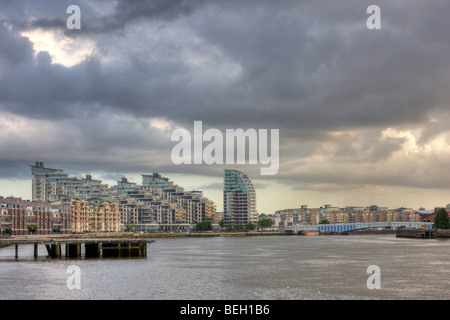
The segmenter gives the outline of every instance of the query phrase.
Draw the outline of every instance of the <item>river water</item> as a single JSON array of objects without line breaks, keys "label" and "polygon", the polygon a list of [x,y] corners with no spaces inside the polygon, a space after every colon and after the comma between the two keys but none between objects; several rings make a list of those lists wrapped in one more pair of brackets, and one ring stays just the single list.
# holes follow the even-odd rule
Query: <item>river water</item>
[{"label": "river water", "polygon": [[[40,258],[33,259],[33,245],[19,246],[19,260],[14,259],[14,247],[0,248],[0,299],[25,299],[40,300],[55,299],[174,300],[226,300],[230,299],[267,300],[382,299],[431,299],[435,300],[450,299],[450,240],[427,239],[423,240],[397,238],[391,235],[362,236],[271,236],[158,239],[148,246],[147,258],[113,258],[49,259],[45,257],[45,247],[39,247]],[[70,265],[79,267],[79,289],[69,289],[67,281],[71,274],[67,272]],[[371,265],[379,266],[378,279],[379,289],[369,289],[367,283],[372,274],[366,270]]]}]

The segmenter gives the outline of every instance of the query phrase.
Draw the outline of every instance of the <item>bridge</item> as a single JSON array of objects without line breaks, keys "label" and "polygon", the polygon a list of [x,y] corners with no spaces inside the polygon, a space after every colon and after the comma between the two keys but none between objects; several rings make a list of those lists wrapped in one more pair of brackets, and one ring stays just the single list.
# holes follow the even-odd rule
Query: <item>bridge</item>
[{"label": "bridge", "polygon": [[401,228],[412,229],[433,229],[433,223],[429,222],[369,222],[367,223],[352,223],[330,224],[306,225],[301,225],[289,226],[285,227],[285,232],[311,231],[330,232],[343,232],[355,230],[372,229],[370,230],[391,229],[397,229]]}]

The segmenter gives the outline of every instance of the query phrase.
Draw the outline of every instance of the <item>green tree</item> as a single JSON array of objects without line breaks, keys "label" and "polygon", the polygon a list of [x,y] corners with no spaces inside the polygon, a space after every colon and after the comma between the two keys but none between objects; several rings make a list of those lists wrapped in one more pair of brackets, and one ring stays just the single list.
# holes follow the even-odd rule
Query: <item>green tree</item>
[{"label": "green tree", "polygon": [[436,229],[450,229],[450,223],[449,216],[445,208],[440,208],[436,214],[434,221],[434,226],[432,226]]},{"label": "green tree", "polygon": [[204,221],[197,223],[196,227],[196,231],[209,231],[213,229],[212,226],[211,222],[209,220],[205,220],[207,221]]},{"label": "green tree", "polygon": [[233,225],[232,228],[233,229],[236,231],[243,231],[243,225],[239,224],[235,224],[237,225]]},{"label": "green tree", "polygon": [[12,231],[10,227],[8,226],[7,226],[2,230],[1,231],[1,235],[4,236],[8,236],[12,235]]},{"label": "green tree", "polygon": [[224,226],[224,219],[221,219],[218,224],[219,224],[219,225],[222,229]]},{"label": "green tree", "polygon": [[330,224],[330,221],[327,219],[322,219],[324,220],[320,221],[320,224]]},{"label": "green tree", "polygon": [[10,227],[8,226],[7,226],[4,231],[4,233],[8,235],[12,235],[13,232],[12,231]]},{"label": "green tree", "polygon": [[29,232],[32,234],[36,233],[38,229],[38,226],[33,224],[31,224],[27,226]]},{"label": "green tree", "polygon": [[272,220],[270,218],[267,218],[259,220],[257,224],[259,228],[268,227],[272,226]]},{"label": "green tree", "polygon": [[248,222],[250,223],[247,223],[246,228],[247,230],[251,231],[255,229],[256,227],[252,222]]}]

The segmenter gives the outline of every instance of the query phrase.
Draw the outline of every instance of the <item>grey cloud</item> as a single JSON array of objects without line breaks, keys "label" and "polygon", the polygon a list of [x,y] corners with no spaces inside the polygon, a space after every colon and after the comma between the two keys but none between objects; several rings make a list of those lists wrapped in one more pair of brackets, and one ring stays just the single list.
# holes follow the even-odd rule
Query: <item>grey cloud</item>
[{"label": "grey cloud", "polygon": [[[185,19],[182,23],[204,42],[203,46],[215,46],[230,60],[241,66],[243,72],[232,81],[224,84],[219,73],[210,83],[193,81],[206,76],[204,69],[186,67],[179,50],[168,52],[171,59],[151,61],[144,56],[140,58],[131,48],[123,64],[111,66],[103,64],[94,58],[82,65],[58,73],[55,66],[42,66],[39,75],[44,81],[36,93],[23,77],[17,78],[8,89],[19,88],[19,83],[35,97],[35,110],[56,115],[67,110],[59,106],[75,101],[94,102],[141,116],[165,116],[185,123],[201,118],[218,127],[228,124],[252,126],[270,124],[309,129],[319,125],[334,128],[395,124],[406,121],[419,122],[448,96],[444,91],[448,69],[440,65],[448,55],[441,51],[428,51],[425,37],[422,43],[412,42],[410,33],[394,35],[382,30],[377,36],[360,27],[354,30],[349,40],[339,26],[349,26],[363,19],[347,2],[339,12],[345,15],[338,20],[336,12],[324,5],[316,5],[311,2],[298,6],[293,2],[284,2],[274,13],[270,10],[276,6],[247,6],[240,4],[239,11],[227,11],[221,15],[217,12],[222,6],[230,10],[232,6],[217,2],[209,9],[195,11],[192,21]],[[151,2],[151,7],[141,2],[126,7],[119,1],[116,13],[122,12],[122,19],[131,22],[140,17],[150,17],[154,14],[172,18],[174,24],[178,23],[176,12],[193,12],[185,2]],[[314,35],[308,27],[312,20],[322,22],[320,35]],[[300,16],[305,7],[313,16],[301,18],[288,14],[291,9]],[[410,28],[416,30],[423,26],[411,24]],[[39,96],[39,92],[47,92],[46,99]],[[441,47],[448,50],[448,44],[440,43]],[[404,11],[395,8],[399,17]],[[20,100],[17,94],[10,99]],[[130,73],[134,81],[130,86]],[[225,63],[219,59],[216,64]],[[239,111],[239,118],[233,115]]]},{"label": "grey cloud", "polygon": [[198,6],[208,2],[204,0],[173,0],[169,1],[165,0],[158,0],[150,1],[140,0],[131,2],[124,0],[119,0],[112,15],[105,18],[101,23],[103,31],[109,31],[109,32],[124,28],[128,24],[140,19],[151,19],[155,18],[167,20],[173,20],[182,15],[187,15],[193,12]]},{"label": "grey cloud", "polygon": [[[14,176],[19,168],[21,176],[29,175],[27,165],[33,163],[35,159],[39,159],[50,165],[73,171],[83,171],[126,172],[147,173],[166,165],[171,156],[166,142],[170,140],[170,133],[154,128],[147,119],[135,119],[129,116],[111,115],[107,113],[102,113],[92,117],[67,119],[56,122],[39,120],[32,123],[22,123],[14,119],[10,121],[14,127],[14,122],[22,126],[15,129],[15,132],[23,131],[28,133],[20,135],[13,135],[9,140],[5,134],[0,139],[0,150],[3,150],[2,155],[3,162],[1,166],[3,176]],[[5,131],[8,127],[2,128],[0,123],[0,130]],[[32,130],[28,130],[27,126],[31,126]]]},{"label": "grey cloud", "polygon": [[[213,183],[199,187],[199,189],[214,189],[223,190],[224,185],[222,184],[224,183],[220,183],[216,182],[218,183]],[[266,188],[266,185],[262,183],[253,183],[253,185],[255,189],[259,189]]]},{"label": "grey cloud", "polygon": [[[18,32],[35,28],[64,29],[68,2],[42,2],[41,6],[25,1],[2,3],[0,17],[0,110],[31,119],[54,120],[62,139],[49,140],[42,153],[35,156],[36,148],[28,147],[28,154],[17,155],[17,163],[27,163],[38,156],[71,168],[145,172],[155,169],[204,175],[221,175],[222,166],[175,166],[170,163],[171,142],[168,136],[151,130],[144,122],[148,118],[157,117],[191,129],[194,120],[202,120],[205,126],[219,128],[280,128],[281,173],[275,178],[293,183],[378,183],[431,186],[432,180],[418,178],[404,170],[381,174],[378,169],[405,145],[402,138],[381,138],[380,133],[388,127],[404,127],[422,129],[421,144],[447,129],[442,123],[436,126],[429,123],[430,114],[448,109],[450,72],[448,61],[450,48],[449,37],[448,2],[434,1],[424,4],[418,1],[382,2],[382,30],[370,31],[365,28],[367,1],[303,1],[119,1],[105,12],[84,2],[78,2],[83,10],[83,29],[76,33],[65,32],[68,36],[95,41],[95,53],[74,67],[51,64],[49,53],[42,52],[34,59],[31,42],[19,36]],[[329,156],[330,162],[340,162],[341,166],[306,172],[302,171],[308,157],[323,154],[326,142],[334,147]],[[360,137],[347,135],[333,136],[336,131],[361,131]],[[244,166],[252,176],[259,175],[259,167]],[[3,157],[4,168],[14,168],[15,164]],[[364,169],[352,170],[353,166],[365,164]],[[13,23],[12,30],[1,22]],[[74,141],[76,146],[72,151],[68,148]],[[131,159],[123,154],[138,154]],[[376,170],[365,172],[372,164]],[[8,150],[17,150],[5,144]]]},{"label": "grey cloud", "polygon": [[199,187],[199,189],[215,189],[222,190],[223,188],[223,183],[213,183]]},{"label": "grey cloud", "polygon": [[345,134],[339,137],[330,139],[336,149],[333,153],[333,156],[336,157],[336,161],[343,159],[348,162],[364,162],[375,163],[389,159],[392,153],[401,149],[406,141],[406,139],[404,138],[382,137],[381,131],[377,130],[379,132],[374,132],[375,130],[368,130],[355,135],[353,134]]},{"label": "grey cloud", "polygon": [[[141,0],[129,1],[123,0],[113,1],[96,1],[94,2],[82,0],[49,0],[45,1],[41,0],[34,3],[23,1],[17,1],[19,4],[4,4],[3,9],[7,12],[3,16],[3,20],[12,22],[15,27],[19,30],[36,29],[56,29],[64,31],[68,37],[76,37],[94,34],[123,33],[127,26],[134,23],[138,23],[142,20],[154,20],[171,21],[176,19],[180,16],[190,15],[198,7],[203,6],[209,2],[202,0],[155,0],[149,1]],[[82,25],[82,32],[73,31],[66,29],[66,21],[70,14],[66,13],[66,9],[71,5],[76,5],[80,8]]]},{"label": "grey cloud", "polygon": [[434,138],[443,133],[448,133],[450,130],[448,124],[450,120],[450,115],[448,111],[446,112],[439,112],[436,118],[424,123],[420,128],[421,130],[419,139],[417,139],[417,144],[421,146],[425,145],[429,142]]},{"label": "grey cloud", "polygon": [[10,179],[25,179],[30,178],[31,174],[28,169],[27,165],[32,164],[34,159],[29,160],[17,159],[6,159],[2,158],[0,161],[0,177]]}]

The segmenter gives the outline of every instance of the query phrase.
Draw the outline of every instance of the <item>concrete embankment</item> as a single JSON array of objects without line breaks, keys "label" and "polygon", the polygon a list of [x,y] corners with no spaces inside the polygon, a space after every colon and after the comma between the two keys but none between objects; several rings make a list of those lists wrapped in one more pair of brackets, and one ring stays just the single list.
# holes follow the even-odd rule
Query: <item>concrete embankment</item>
[{"label": "concrete embankment", "polygon": [[175,238],[198,237],[235,237],[258,236],[285,235],[283,232],[278,232],[264,231],[262,232],[255,231],[251,232],[200,232],[178,233],[161,232],[141,233],[140,234],[134,233],[114,233],[82,234],[67,235],[63,237],[76,238],[94,237],[101,238],[105,237],[110,238],[121,238],[125,237],[148,238]]},{"label": "concrete embankment", "polygon": [[192,233],[152,233],[140,234],[139,237],[148,238],[170,238],[191,237],[235,237],[258,236],[285,235],[281,232],[194,232]]}]

